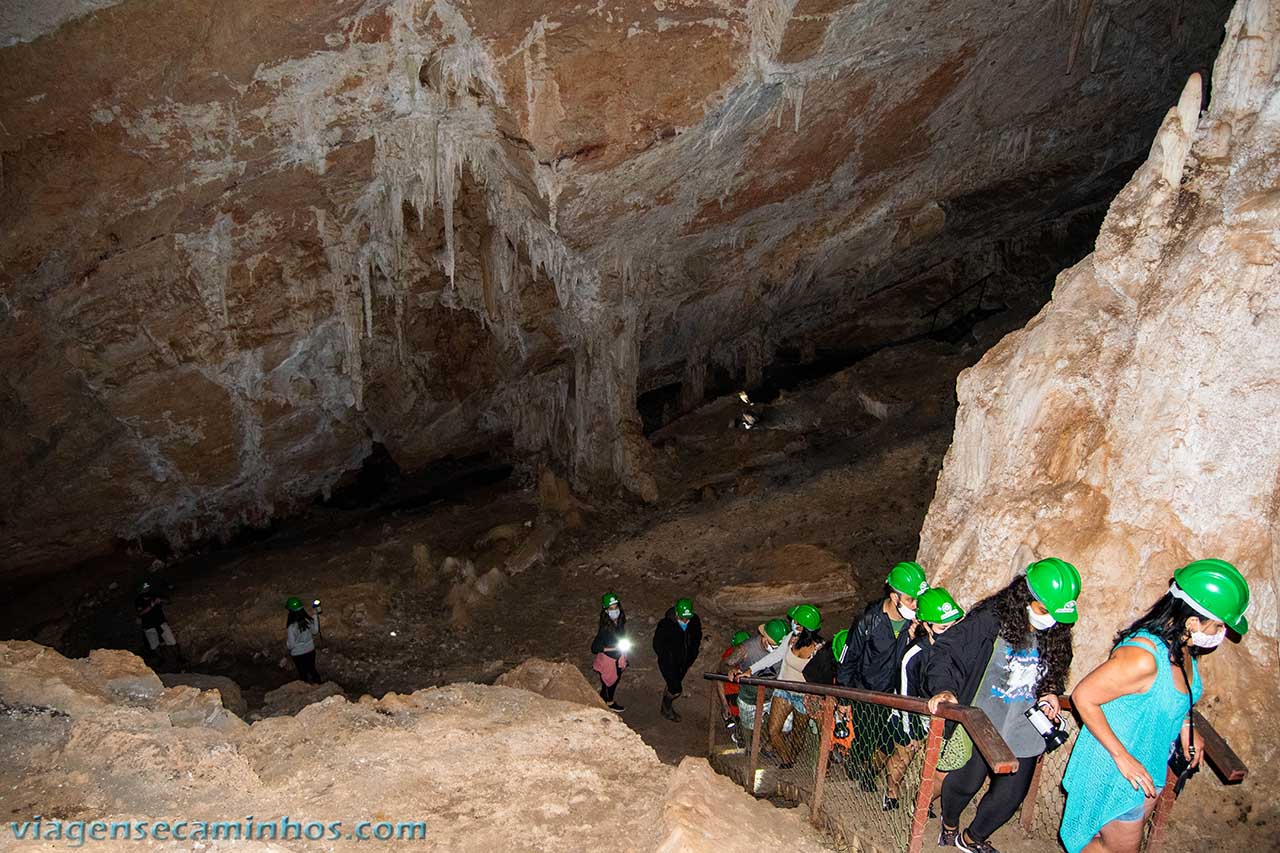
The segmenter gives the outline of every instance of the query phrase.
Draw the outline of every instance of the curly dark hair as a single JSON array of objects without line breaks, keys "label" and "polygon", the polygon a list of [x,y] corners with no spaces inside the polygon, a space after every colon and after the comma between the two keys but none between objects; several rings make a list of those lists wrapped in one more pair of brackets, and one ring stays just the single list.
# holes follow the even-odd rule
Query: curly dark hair
[{"label": "curly dark hair", "polygon": [[[1144,630],[1160,638],[1168,648],[1170,662],[1181,668],[1184,664],[1184,654],[1188,649],[1186,643],[1187,636],[1186,621],[1190,617],[1205,618],[1185,602],[1166,593],[1144,614],[1127,627],[1116,634],[1114,642],[1117,645],[1140,631]],[[1193,646],[1188,650],[1192,656],[1197,657],[1211,650]]]},{"label": "curly dark hair", "polygon": [[624,632],[626,621],[626,613],[619,602],[620,615],[616,624],[608,615],[607,608],[601,608],[598,623],[599,627],[606,627],[620,635]]},{"label": "curly dark hair", "polygon": [[1000,625],[1000,636],[1011,649],[1022,650],[1029,648],[1034,642],[1040,653],[1035,691],[1037,696],[1051,693],[1059,696],[1065,692],[1073,655],[1072,624],[1056,623],[1046,631],[1033,631],[1026,610],[1034,598],[1024,576],[1019,576],[1003,589],[982,601],[977,607],[993,607]]}]

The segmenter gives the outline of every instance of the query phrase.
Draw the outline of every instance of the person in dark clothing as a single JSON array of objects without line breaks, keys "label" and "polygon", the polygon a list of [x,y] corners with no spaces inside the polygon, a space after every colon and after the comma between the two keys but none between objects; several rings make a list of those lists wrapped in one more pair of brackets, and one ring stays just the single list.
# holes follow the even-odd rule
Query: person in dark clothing
[{"label": "person in dark clothing", "polygon": [[653,637],[652,646],[657,658],[659,669],[666,683],[662,700],[661,715],[672,722],[679,722],[682,717],[674,710],[673,703],[682,693],[683,679],[699,654],[702,635],[700,619],[693,611],[691,599],[681,598],[658,623]]},{"label": "person in dark clothing", "polygon": [[[918,619],[921,627],[916,638],[908,647],[901,660],[897,691],[902,696],[927,699],[934,695],[929,691],[925,676],[928,662],[937,640],[964,617],[964,612],[944,588],[932,587],[918,598]],[[891,714],[892,738],[897,745],[886,763],[887,785],[881,808],[886,812],[899,809],[898,799],[901,782],[912,759],[920,748],[927,733],[927,719],[919,715],[896,711]],[[940,783],[935,776],[935,792]]]},{"label": "person in dark clothing", "polygon": [[609,708],[617,712],[622,712],[625,708],[614,700],[622,672],[627,666],[626,654],[630,649],[630,641],[625,635],[626,615],[616,593],[608,593],[603,596],[597,631],[591,645],[591,652],[596,655],[593,668],[598,673],[601,683],[599,694]]},{"label": "person in dark clothing", "polygon": [[[1030,564],[1025,575],[1015,578],[1006,588],[976,605],[966,618],[936,640],[924,676],[932,696],[928,705],[933,714],[942,702],[971,704],[984,710],[1018,759],[1018,768],[1013,774],[993,774],[977,749],[961,767],[948,775],[942,787],[942,810],[939,846],[951,846],[973,853],[997,853],[987,839],[1013,816],[1029,788],[1037,761],[1047,746],[1043,737],[1025,716],[1025,712],[1038,704],[1049,717],[1056,719],[1060,709],[1058,695],[1064,692],[1073,654],[1072,627],[1077,617],[1076,602],[1080,589],[1080,576],[1074,566],[1054,557]],[[960,816],[987,779],[991,781],[967,829],[959,830]],[[944,732],[950,737],[956,724],[949,722]]]},{"label": "person in dark clothing", "polygon": [[[887,596],[870,605],[850,627],[844,653],[837,667],[837,682],[844,686],[886,693],[894,693],[897,683],[897,671],[903,654],[915,635],[915,615],[916,597],[929,589],[923,569],[915,562],[901,562],[893,567],[886,578]],[[856,779],[864,790],[876,791],[878,772],[874,760],[877,752],[888,754],[892,749],[889,714],[890,708],[866,703],[853,703],[852,710],[854,736],[846,769],[851,779]]]},{"label": "person in dark clothing", "polygon": [[168,668],[182,664],[183,660],[177,644],[176,638],[167,622],[162,606],[165,600],[156,594],[150,582],[144,581],[139,588],[139,593],[135,600],[135,607],[138,623],[141,625],[150,655],[158,655],[161,664]]}]

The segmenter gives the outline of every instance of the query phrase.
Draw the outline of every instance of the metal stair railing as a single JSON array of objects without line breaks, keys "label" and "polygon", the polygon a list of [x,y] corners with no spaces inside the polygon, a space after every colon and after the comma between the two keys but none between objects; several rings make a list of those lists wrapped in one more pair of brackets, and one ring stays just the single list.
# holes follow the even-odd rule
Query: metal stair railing
[{"label": "metal stair railing", "polygon": [[[808,802],[810,822],[859,849],[913,853],[921,851],[936,791],[936,770],[944,745],[944,729],[948,720],[963,728],[994,773],[1013,773],[1019,763],[983,710],[945,702],[931,715],[926,700],[831,685],[743,677],[736,682],[741,690],[755,690],[755,724],[750,727],[750,743],[719,750],[718,738],[724,735],[718,689],[711,691],[708,719],[708,752],[717,770],[739,780],[754,796],[778,795],[793,802]],[[1042,785],[1044,779],[1060,780],[1071,745],[1041,757],[1017,822],[1028,838],[1055,845],[1063,798],[1060,784]],[[789,755],[770,755],[762,745],[767,696],[777,689],[802,696],[804,711],[792,714],[792,734],[775,740]],[[1196,730],[1203,735],[1205,760],[1225,784],[1240,782],[1248,770],[1223,739],[1197,711]],[[1174,798],[1172,785],[1167,785],[1151,816],[1145,850],[1149,853],[1160,851]],[[834,736],[837,707],[852,720],[853,737],[840,747]],[[900,800],[914,803],[911,809],[888,808],[887,793],[896,770]],[[731,679],[719,673],[704,673],[705,680],[727,684]],[[833,762],[843,764],[846,772],[829,779]],[[1069,696],[1061,698],[1064,714],[1073,711]],[[883,795],[879,780],[887,782]]]}]

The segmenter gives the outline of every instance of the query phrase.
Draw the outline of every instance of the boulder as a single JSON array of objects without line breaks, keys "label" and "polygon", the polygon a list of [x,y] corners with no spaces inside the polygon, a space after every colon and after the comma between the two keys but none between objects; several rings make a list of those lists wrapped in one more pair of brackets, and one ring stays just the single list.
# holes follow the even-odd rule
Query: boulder
[{"label": "boulder", "polygon": [[204,691],[217,691],[223,706],[232,713],[243,719],[247,713],[247,705],[242,696],[240,686],[229,677],[199,673],[163,673],[158,676],[165,687],[175,687],[181,685],[191,686]]},{"label": "boulder", "polygon": [[331,681],[316,685],[296,680],[264,694],[263,707],[251,715],[253,719],[261,719],[269,717],[292,715],[311,704],[319,702],[331,696],[344,695],[343,687]]},{"label": "boulder", "polygon": [[767,618],[784,614],[792,605],[803,602],[811,603],[822,609],[847,609],[858,599],[858,590],[853,581],[849,565],[825,550],[812,545],[793,543],[764,553],[752,561],[751,574],[761,580],[725,586],[699,599],[700,606],[717,615],[728,617]]},{"label": "boulder", "polygon": [[531,658],[496,679],[495,685],[522,689],[550,698],[604,709],[605,704],[594,687],[590,684],[577,667],[571,664],[554,662],[536,658]]}]

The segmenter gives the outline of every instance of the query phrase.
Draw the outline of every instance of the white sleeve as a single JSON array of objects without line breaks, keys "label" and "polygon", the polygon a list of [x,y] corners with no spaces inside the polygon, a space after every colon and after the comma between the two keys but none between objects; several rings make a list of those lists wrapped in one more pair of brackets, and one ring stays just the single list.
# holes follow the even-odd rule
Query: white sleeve
[{"label": "white sleeve", "polygon": [[749,671],[752,675],[776,665],[783,660],[790,644],[790,636],[771,651],[749,667]]}]

